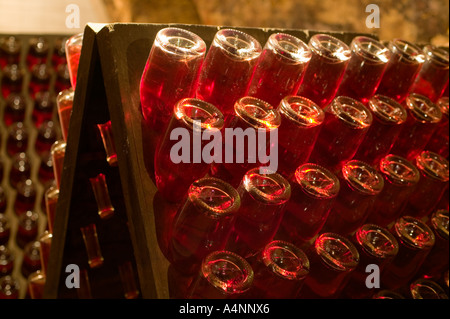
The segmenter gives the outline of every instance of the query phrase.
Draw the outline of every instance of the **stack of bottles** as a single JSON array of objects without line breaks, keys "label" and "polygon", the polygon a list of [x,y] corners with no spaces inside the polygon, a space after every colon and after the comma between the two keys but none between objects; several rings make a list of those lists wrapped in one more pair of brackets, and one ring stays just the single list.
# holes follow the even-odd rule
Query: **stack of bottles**
[{"label": "stack of bottles", "polygon": [[0,37],[0,46],[1,130],[0,183],[0,299],[33,298],[38,295],[38,291],[28,288],[34,285],[42,285],[48,258],[51,235],[48,231],[47,223],[50,219],[46,205],[46,194],[53,186],[55,180],[54,173],[54,163],[51,150],[53,144],[59,139],[61,134],[57,112],[57,92],[70,88],[70,80],[65,51],[66,36],[20,36],[6,35]]},{"label": "stack of bottles", "polygon": [[263,46],[249,34],[233,29],[222,29],[217,32],[209,48],[199,36],[187,30],[176,28],[164,28],[156,35],[140,83],[141,111],[147,127],[159,136],[153,157],[145,159],[153,168],[158,195],[173,208],[163,216],[164,232],[160,233],[160,247],[169,261],[169,287],[172,298],[440,298],[448,296],[448,186],[449,178],[448,147],[448,93],[449,63],[448,50],[429,45],[421,47],[400,39],[394,39],[385,45],[373,38],[357,35],[349,45],[328,34],[314,34],[307,43],[289,34],[273,33]]},{"label": "stack of bottles", "polygon": [[[47,268],[54,231],[56,210],[64,167],[64,161],[75,92],[78,69],[84,35],[80,33],[70,37],[62,36],[23,37],[13,36],[2,37],[0,41],[1,89],[3,101],[2,108],[3,121],[2,138],[4,151],[0,162],[2,187],[0,187],[0,299],[6,298],[11,299],[22,298],[43,299]],[[100,249],[95,223],[81,227],[80,234],[86,246],[87,263],[91,269],[101,267],[104,261]],[[98,205],[98,214],[101,220],[111,217],[115,212],[110,200],[105,175],[101,173],[89,179]],[[131,262],[126,262],[119,266],[125,298],[137,298],[139,295]],[[110,166],[117,166],[117,158],[111,134],[111,122],[97,124],[97,129],[107,154],[106,160]],[[87,270],[82,268],[80,272],[80,288],[76,290],[79,298],[87,299],[92,297]],[[43,196],[38,207],[39,192]],[[17,265],[21,259],[21,265]]]}]

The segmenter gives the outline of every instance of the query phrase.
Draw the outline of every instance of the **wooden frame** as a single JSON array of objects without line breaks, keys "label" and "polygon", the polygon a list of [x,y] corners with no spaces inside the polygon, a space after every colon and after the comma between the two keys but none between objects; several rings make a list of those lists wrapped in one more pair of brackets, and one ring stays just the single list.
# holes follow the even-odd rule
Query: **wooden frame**
[{"label": "wooden frame", "polygon": [[[170,299],[167,276],[168,262],[161,248],[164,231],[164,214],[175,208],[158,199],[152,172],[152,151],[155,139],[143,124],[140,108],[139,83],[154,37],[159,30],[168,26],[186,28],[202,37],[209,46],[217,30],[226,27],[171,24],[112,24],[108,25],[88,24],[84,30],[83,48],[80,60],[73,112],[70,125],[59,199],[56,213],[53,239],[44,298],[76,298],[76,289],[69,289],[65,286],[66,266],[73,263],[88,270],[93,298],[123,298],[117,265],[130,259],[135,267],[142,298],[157,299]],[[96,203],[87,179],[100,172],[106,173],[110,194],[117,213],[112,219],[103,222],[96,213]],[[100,243],[106,263],[99,269],[88,269],[84,246],[79,228],[87,223],[96,223],[98,230]],[[96,125],[111,120],[119,167],[108,167],[105,154],[95,129]],[[289,33],[307,42],[312,35],[323,32],[315,31],[248,28],[236,28],[253,35],[263,46],[270,34],[277,32]],[[349,44],[356,34],[327,32]]]}]

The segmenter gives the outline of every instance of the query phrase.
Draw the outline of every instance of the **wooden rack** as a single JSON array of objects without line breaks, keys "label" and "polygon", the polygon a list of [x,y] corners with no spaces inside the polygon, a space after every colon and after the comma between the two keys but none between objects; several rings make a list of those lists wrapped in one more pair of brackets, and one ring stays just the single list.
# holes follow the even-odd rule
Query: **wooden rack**
[{"label": "wooden rack", "polygon": [[[123,292],[117,267],[123,262],[131,261],[135,268],[141,297],[148,299],[170,299],[167,276],[168,262],[161,249],[164,244],[160,239],[164,233],[164,215],[176,208],[158,199],[152,171],[152,153],[155,139],[144,125],[140,109],[139,82],[156,33],[164,27],[173,26],[187,29],[199,35],[209,47],[217,30],[225,27],[173,24],[88,24],[85,28],[72,116],[70,124],[59,199],[57,206],[52,245],[44,296],[46,298],[77,298],[76,289],[66,288],[65,280],[68,275],[65,271],[67,265],[76,264],[81,268],[88,269],[93,298],[123,298]],[[115,208],[115,214],[110,220],[101,220],[97,213],[97,205],[88,180],[99,173],[105,173],[112,202]],[[96,223],[105,263],[100,269],[89,269],[80,227],[91,223]],[[106,156],[96,125],[111,120],[119,167],[109,167]],[[289,33],[307,42],[312,35],[323,32],[316,31],[244,28],[232,27],[248,33],[256,38],[263,46],[270,34],[277,32]],[[349,44],[356,35],[351,33],[327,32]]]}]

